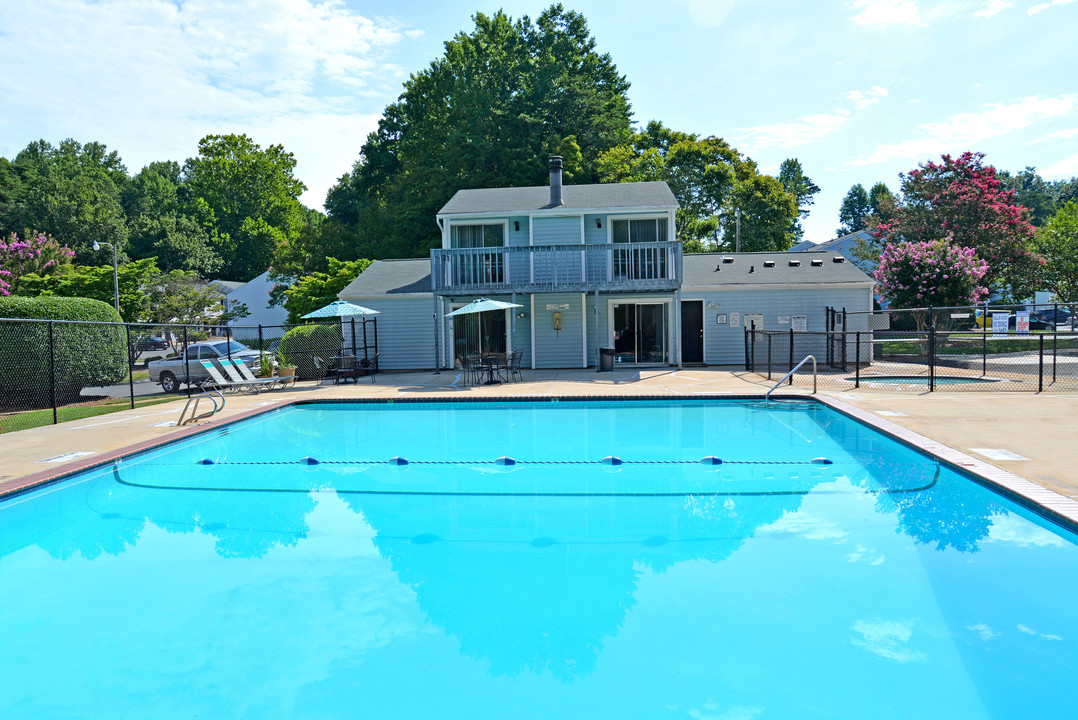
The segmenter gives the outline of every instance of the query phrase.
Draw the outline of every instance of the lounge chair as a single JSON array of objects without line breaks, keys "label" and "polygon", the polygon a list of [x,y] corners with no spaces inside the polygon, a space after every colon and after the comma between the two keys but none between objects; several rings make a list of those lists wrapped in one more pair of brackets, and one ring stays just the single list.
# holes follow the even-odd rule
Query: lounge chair
[{"label": "lounge chair", "polygon": [[265,384],[267,388],[272,389],[276,387],[285,380],[291,380],[291,378],[283,378],[275,376],[268,378],[260,378],[256,377],[248,366],[241,361],[233,360],[232,361],[222,360],[223,368],[231,379],[231,375],[228,371],[227,365],[230,361],[236,371],[242,381],[257,382]]},{"label": "lounge chair", "polygon": [[212,382],[206,383],[217,387],[223,390],[236,390],[234,391],[246,390],[256,392],[265,387],[265,383],[261,382],[237,381],[227,379],[221,375],[217,368],[212,361],[206,360],[199,361],[203,367],[211,377]]}]

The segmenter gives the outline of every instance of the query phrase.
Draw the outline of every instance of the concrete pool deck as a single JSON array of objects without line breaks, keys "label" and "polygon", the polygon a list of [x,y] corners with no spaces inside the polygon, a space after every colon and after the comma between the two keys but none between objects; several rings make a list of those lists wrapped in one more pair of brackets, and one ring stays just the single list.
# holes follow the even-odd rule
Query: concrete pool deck
[{"label": "concrete pool deck", "polygon": [[[375,384],[363,377],[358,384],[330,385],[299,383],[296,388],[245,395],[228,395],[226,409],[212,418],[180,430],[174,426],[187,399],[181,395],[173,402],[0,435],[0,496],[66,474],[135,445],[151,445],[290,401],[368,398],[474,398],[574,396],[626,396],[761,395],[773,384],[755,374],[735,370],[707,368],[596,371],[592,370],[526,370],[523,382],[489,386],[462,387],[458,371],[378,374]],[[911,431],[936,442],[932,446],[913,435],[904,438],[989,478],[996,467],[1027,481],[1071,499],[1063,513],[1071,517],[1078,500],[1078,393],[1035,394],[975,391],[899,391],[862,387],[855,390],[820,390],[818,396],[837,401],[848,411],[898,435]],[[781,388],[775,395],[808,395],[809,389],[797,386]],[[1048,505],[1053,497],[1049,492],[1038,501]],[[966,455],[947,456],[948,448]]]}]

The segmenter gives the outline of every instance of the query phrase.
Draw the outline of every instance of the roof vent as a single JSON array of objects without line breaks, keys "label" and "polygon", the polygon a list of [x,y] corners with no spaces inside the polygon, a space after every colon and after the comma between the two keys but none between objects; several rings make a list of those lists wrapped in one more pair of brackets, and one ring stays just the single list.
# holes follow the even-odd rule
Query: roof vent
[{"label": "roof vent", "polygon": [[722,259],[722,263],[727,264],[731,264],[734,262],[734,258],[730,257],[725,257],[725,255]]},{"label": "roof vent", "polygon": [[811,260],[811,265],[814,267],[822,267],[823,263],[823,261],[818,259],[813,259],[815,260]]},{"label": "roof vent", "polygon": [[750,265],[749,273],[754,273],[755,271],[755,267],[753,264],[751,267]]},{"label": "roof vent", "polygon": [[717,272],[721,271],[721,263],[717,265],[715,269],[715,272]]},{"label": "roof vent", "polygon": [[832,258],[834,264],[835,263],[843,263],[847,260],[842,256],[836,256]]},{"label": "roof vent", "polygon": [[801,265],[801,261],[798,259],[796,260],[789,260],[789,266],[792,267],[798,267]]},{"label": "roof vent", "polygon": [[764,267],[767,268],[775,267],[775,261],[771,260],[765,260],[763,263]]}]

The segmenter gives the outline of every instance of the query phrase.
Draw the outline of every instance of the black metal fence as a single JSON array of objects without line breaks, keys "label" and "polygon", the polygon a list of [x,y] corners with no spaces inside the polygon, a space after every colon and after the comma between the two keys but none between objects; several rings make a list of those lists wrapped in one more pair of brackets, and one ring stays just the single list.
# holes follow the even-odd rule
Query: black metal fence
[{"label": "black metal fence", "polygon": [[[804,332],[745,329],[746,370],[776,381],[809,354],[817,360],[819,386],[835,389],[868,387],[881,389],[966,391],[973,390],[1041,392],[1078,390],[1078,334],[1064,330],[994,333],[990,329],[940,331],[930,327],[926,330],[875,330]],[[811,385],[813,367],[805,365],[786,381],[791,384]]]},{"label": "black metal fence", "polygon": [[176,398],[175,393],[190,395],[197,392],[211,378],[200,362],[222,358],[243,362],[257,375],[287,374],[286,366],[294,367],[297,380],[321,381],[345,361],[353,374],[373,373],[377,366],[377,322],[375,318],[343,318],[299,325],[214,327],[170,324],[160,325],[24,319],[0,319],[0,433],[93,416],[121,409],[145,407]]}]

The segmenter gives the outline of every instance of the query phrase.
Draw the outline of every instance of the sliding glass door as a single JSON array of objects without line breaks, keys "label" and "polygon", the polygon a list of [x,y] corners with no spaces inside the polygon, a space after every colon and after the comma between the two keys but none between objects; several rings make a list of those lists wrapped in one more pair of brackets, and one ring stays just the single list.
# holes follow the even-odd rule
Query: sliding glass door
[{"label": "sliding glass door", "polygon": [[668,357],[667,348],[666,305],[662,303],[614,303],[613,310],[615,362],[623,364],[665,364]]}]

